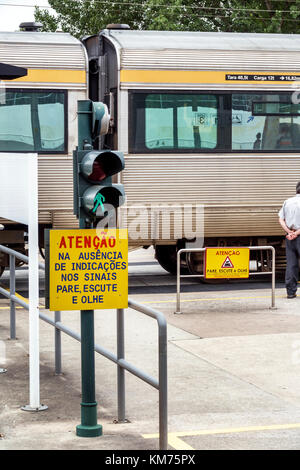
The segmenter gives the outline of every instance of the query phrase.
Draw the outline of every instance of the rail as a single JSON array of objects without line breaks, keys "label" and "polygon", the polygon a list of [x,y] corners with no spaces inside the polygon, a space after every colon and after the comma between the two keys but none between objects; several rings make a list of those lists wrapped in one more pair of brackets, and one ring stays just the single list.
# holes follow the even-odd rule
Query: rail
[{"label": "rail", "polygon": [[[203,278],[206,276],[203,274],[195,274],[181,275],[180,271],[181,255],[182,253],[205,252],[206,248],[186,248],[180,249],[177,253],[177,277],[176,300],[176,309],[175,314],[181,314],[180,290],[181,286],[180,279],[188,277],[196,277]],[[259,251],[268,250],[272,252],[272,271],[262,272],[249,272],[249,275],[265,275],[270,274],[272,275],[271,288],[271,309],[275,309],[275,248],[271,246],[262,246],[254,247],[256,246],[244,247],[249,249],[250,251],[257,250]]]},{"label": "rail", "polygon": [[[125,415],[125,370],[126,370],[159,391],[159,450],[167,450],[168,442],[168,417],[167,384],[167,325],[166,320],[163,314],[156,310],[129,299],[128,300],[128,306],[137,311],[156,320],[158,327],[158,352],[159,358],[158,375],[158,379],[154,378],[129,362],[125,358],[125,349],[124,332],[125,328],[124,315],[124,309],[117,309],[117,354],[112,353],[99,345],[95,344],[94,350],[117,365],[117,386],[118,408],[118,422],[126,422]],[[16,339],[16,325],[15,304],[18,304],[29,311],[29,305],[16,295],[15,259],[19,259],[25,263],[30,262],[28,257],[0,244],[0,250],[10,256],[10,284],[9,291],[0,286],[0,293],[10,300],[10,339]],[[55,328],[55,372],[58,376],[62,373],[61,358],[62,353],[61,344],[61,332],[65,333],[77,341],[81,342],[81,336],[61,322],[61,312],[56,311],[54,314],[54,319],[43,313],[39,313],[40,319],[51,325]],[[45,271],[45,265],[39,262],[39,268]]]}]

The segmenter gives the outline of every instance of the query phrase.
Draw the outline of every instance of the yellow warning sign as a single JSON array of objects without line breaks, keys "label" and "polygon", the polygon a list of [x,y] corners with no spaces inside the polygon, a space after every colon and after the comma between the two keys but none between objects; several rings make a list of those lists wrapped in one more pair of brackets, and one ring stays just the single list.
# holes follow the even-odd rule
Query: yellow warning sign
[{"label": "yellow warning sign", "polygon": [[48,277],[49,305],[50,310],[86,310],[120,308],[127,308],[128,304],[128,237],[127,230],[110,229],[106,230],[88,229],[76,230],[50,230],[49,249],[49,272]]},{"label": "yellow warning sign", "polygon": [[238,248],[229,247],[231,248],[222,247],[220,248],[206,248],[205,255],[205,268],[204,270],[205,278],[211,279],[222,278],[249,278],[249,260],[250,252],[249,248],[243,248],[237,247]]}]

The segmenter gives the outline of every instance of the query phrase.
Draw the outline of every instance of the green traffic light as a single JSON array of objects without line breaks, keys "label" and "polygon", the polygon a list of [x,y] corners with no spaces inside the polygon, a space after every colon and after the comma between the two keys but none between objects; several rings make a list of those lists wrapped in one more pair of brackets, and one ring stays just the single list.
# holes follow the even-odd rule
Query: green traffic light
[{"label": "green traffic light", "polygon": [[97,193],[94,199],[94,203],[95,205],[92,211],[94,213],[96,213],[98,206],[101,205],[101,208],[104,213],[104,207],[103,203],[105,202],[105,198],[101,193]]},{"label": "green traffic light", "polygon": [[73,153],[74,193],[74,213],[80,220],[82,224],[94,224],[97,220],[105,217],[121,205],[125,203],[125,191],[123,185],[114,183],[111,177],[122,171],[125,165],[124,156],[123,152],[118,150],[104,149],[95,149],[94,146],[98,145],[98,141],[94,140],[96,134],[104,135],[107,131],[107,126],[109,122],[106,106],[102,103],[94,104],[91,100],[78,101],[78,147]]}]

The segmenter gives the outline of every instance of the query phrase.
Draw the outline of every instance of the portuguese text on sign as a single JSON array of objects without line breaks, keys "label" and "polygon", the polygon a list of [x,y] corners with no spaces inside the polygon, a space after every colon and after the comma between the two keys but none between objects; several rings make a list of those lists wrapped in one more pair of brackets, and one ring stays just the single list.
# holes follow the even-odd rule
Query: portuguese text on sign
[{"label": "portuguese text on sign", "polygon": [[206,248],[205,255],[205,271],[204,269],[205,278],[211,279],[222,278],[249,278],[249,258],[250,252],[249,248],[230,248],[222,247],[220,248]]},{"label": "portuguese text on sign", "polygon": [[127,230],[110,229],[108,230],[80,229],[78,230],[50,230],[49,244],[48,305],[50,310],[88,310],[118,308],[126,308],[128,304],[128,239]]}]

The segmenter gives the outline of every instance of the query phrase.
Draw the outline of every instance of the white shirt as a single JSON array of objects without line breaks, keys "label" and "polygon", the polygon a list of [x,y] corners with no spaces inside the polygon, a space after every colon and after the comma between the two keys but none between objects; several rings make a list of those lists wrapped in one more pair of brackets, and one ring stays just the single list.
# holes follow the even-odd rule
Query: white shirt
[{"label": "white shirt", "polygon": [[278,214],[279,218],[284,219],[285,222],[287,226],[290,230],[296,230],[300,229],[300,194],[295,194],[297,195],[293,197],[286,200]]}]

